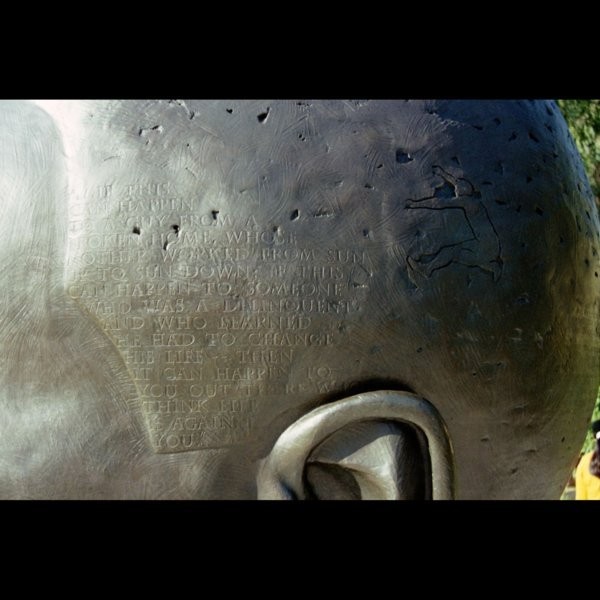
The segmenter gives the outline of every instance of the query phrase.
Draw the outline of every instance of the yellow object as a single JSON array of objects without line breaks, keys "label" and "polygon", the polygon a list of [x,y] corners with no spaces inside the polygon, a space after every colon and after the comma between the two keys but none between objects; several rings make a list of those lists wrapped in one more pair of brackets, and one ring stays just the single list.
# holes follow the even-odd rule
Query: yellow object
[{"label": "yellow object", "polygon": [[591,474],[589,470],[590,463],[593,452],[589,452],[582,457],[576,469],[576,500],[600,500],[600,478]]}]

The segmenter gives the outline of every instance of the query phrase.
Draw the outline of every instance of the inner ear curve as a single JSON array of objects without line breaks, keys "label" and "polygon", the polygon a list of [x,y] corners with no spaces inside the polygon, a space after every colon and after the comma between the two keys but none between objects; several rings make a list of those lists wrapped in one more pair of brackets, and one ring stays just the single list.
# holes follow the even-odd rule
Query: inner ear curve
[{"label": "inner ear curve", "polygon": [[367,421],[391,421],[410,425],[423,434],[420,438],[421,448],[426,447],[430,462],[430,480],[431,492],[428,496],[433,499],[452,499],[454,495],[454,465],[453,454],[448,432],[441,416],[435,407],[426,400],[412,393],[389,390],[380,390],[355,395],[320,407],[307,414],[291,425],[278,439],[268,457],[263,461],[257,478],[259,498],[282,499],[303,499],[307,497],[305,482],[305,467],[313,450],[334,433],[351,424]]},{"label": "inner ear curve", "polygon": [[396,421],[367,420],[351,424],[336,431],[319,444],[309,456],[305,469],[305,485],[307,497],[321,500],[340,499],[395,500],[420,500],[431,499],[431,463],[425,434],[412,424]]},{"label": "inner ear curve", "polygon": [[314,500],[359,500],[363,498],[363,486],[352,469],[348,469],[337,464],[318,461],[314,461],[306,465],[305,470],[305,480],[307,499]]}]

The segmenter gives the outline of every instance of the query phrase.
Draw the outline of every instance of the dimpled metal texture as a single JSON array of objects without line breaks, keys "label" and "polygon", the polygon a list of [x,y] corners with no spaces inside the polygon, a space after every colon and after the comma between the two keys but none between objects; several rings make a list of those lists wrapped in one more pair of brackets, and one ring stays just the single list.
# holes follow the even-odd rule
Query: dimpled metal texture
[{"label": "dimpled metal texture", "polygon": [[256,498],[258,466],[283,431],[312,410],[354,394],[391,389],[417,394],[435,407],[447,425],[456,463],[457,499],[559,498],[582,443],[598,387],[598,217],[580,159],[554,101],[280,101],[100,101],[0,102],[0,280],[0,498]]}]

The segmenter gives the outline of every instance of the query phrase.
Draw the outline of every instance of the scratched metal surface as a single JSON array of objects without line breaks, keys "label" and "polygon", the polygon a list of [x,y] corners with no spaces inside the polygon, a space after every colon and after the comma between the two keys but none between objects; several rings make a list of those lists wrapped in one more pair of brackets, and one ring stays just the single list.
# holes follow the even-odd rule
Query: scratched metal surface
[{"label": "scratched metal surface", "polygon": [[555,103],[540,101],[91,101],[1,102],[0,107],[0,379],[0,498],[255,498],[258,465],[284,430],[310,410],[358,391],[390,389],[411,391],[433,403],[446,423],[455,454],[458,498],[558,498],[580,447],[598,387],[598,217],[581,164]]}]

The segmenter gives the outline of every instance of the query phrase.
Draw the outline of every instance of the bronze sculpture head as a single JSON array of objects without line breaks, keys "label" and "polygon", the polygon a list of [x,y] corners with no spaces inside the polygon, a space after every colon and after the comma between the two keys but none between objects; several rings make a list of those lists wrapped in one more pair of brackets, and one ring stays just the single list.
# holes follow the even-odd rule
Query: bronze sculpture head
[{"label": "bronze sculpture head", "polygon": [[583,438],[598,386],[598,218],[581,164],[556,104],[542,101],[235,101],[81,101],[0,104],[4,247],[2,277],[2,372],[0,494],[4,497],[334,497],[451,498],[454,478],[458,498],[558,498]]}]

